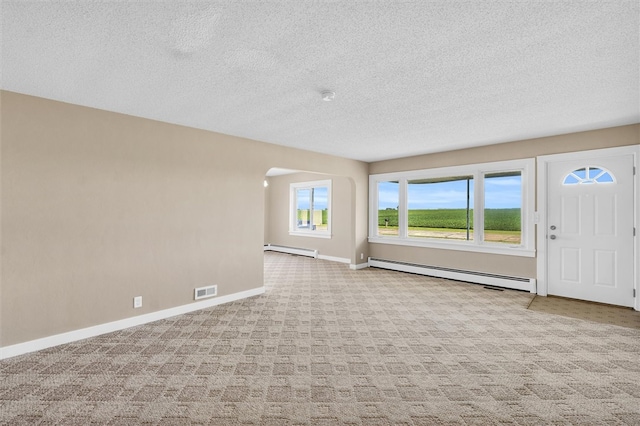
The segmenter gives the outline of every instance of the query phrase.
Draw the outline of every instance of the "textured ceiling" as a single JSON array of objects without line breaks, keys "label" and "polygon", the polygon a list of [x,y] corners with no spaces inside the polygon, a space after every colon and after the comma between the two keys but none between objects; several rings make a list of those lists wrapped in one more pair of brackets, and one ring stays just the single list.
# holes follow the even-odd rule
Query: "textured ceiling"
[{"label": "textured ceiling", "polygon": [[[639,61],[639,1],[630,1],[333,1],[125,2],[119,1],[35,2],[2,0],[1,81],[2,89],[366,161],[371,161],[640,122]],[[321,101],[322,90],[336,91],[333,102]]]}]

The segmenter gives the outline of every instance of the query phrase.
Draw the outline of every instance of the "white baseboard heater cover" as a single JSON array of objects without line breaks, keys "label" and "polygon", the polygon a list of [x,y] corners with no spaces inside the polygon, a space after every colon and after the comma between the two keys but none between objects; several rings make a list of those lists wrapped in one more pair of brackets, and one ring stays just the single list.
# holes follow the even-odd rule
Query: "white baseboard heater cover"
[{"label": "white baseboard heater cover", "polygon": [[374,267],[418,274],[474,283],[519,290],[528,291],[532,293],[536,293],[536,279],[531,278],[515,277],[464,270],[432,266],[403,262],[373,258],[369,258],[369,266]]},{"label": "white baseboard heater cover", "polygon": [[316,258],[318,257],[318,250],[314,250],[310,249],[300,248],[284,246],[268,244],[264,246],[264,251],[273,251],[309,257]]}]

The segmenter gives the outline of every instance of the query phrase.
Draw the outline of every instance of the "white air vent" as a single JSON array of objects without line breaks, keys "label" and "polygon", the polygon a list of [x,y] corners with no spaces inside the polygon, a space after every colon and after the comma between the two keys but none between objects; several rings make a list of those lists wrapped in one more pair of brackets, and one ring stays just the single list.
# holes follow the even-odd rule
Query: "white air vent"
[{"label": "white air vent", "polygon": [[211,297],[218,295],[217,294],[217,288],[216,284],[211,286],[204,287],[198,288],[196,288],[194,292],[194,296],[195,300]]}]

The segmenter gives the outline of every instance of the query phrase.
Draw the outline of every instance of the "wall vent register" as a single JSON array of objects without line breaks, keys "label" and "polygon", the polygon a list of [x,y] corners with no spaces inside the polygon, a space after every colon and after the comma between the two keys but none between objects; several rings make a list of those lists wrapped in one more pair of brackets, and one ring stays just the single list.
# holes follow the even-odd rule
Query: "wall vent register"
[{"label": "wall vent register", "polygon": [[213,297],[217,295],[217,287],[218,286],[215,285],[211,286],[204,287],[198,288],[196,288],[194,292],[194,296],[195,300],[211,297]]}]

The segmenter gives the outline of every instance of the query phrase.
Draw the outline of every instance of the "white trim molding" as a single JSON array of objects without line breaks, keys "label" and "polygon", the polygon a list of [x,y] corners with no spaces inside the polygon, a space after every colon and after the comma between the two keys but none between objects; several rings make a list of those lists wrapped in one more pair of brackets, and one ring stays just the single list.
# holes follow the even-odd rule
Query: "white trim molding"
[{"label": "white trim molding", "polygon": [[69,343],[136,326],[211,307],[263,294],[265,293],[265,286],[253,289],[239,292],[215,298],[137,316],[85,328],[0,348],[0,360],[17,356],[64,344]]},{"label": "white trim molding", "polygon": [[264,246],[263,251],[272,251],[295,255],[304,256],[315,258],[318,258],[318,250],[294,247],[293,247],[268,244]]},{"label": "white trim molding", "polygon": [[350,259],[348,258],[344,258],[326,255],[318,254],[317,258],[323,260],[331,261],[341,263],[350,264]]},{"label": "white trim molding", "polygon": [[320,254],[317,249],[309,249],[303,248],[274,245],[269,243],[269,244],[264,245],[263,251],[272,251],[295,255],[304,256],[335,262],[341,263],[350,264],[350,258],[345,258]]},{"label": "white trim molding", "polygon": [[370,267],[369,262],[364,262],[366,263],[354,264],[350,264],[350,269],[353,270],[358,270]]},{"label": "white trim molding", "polygon": [[634,249],[634,287],[636,294],[634,309],[640,312],[640,263],[638,259],[640,251],[640,174],[638,161],[640,157],[640,144],[634,145],[575,152],[537,156],[537,210],[536,215],[537,223],[536,240],[537,244],[537,294],[543,296],[548,295],[547,247],[546,232],[548,227],[547,222],[547,173],[549,163],[580,159],[587,159],[628,155],[633,155],[635,172],[634,179],[634,191],[635,195],[634,206],[634,226],[636,231]]}]

